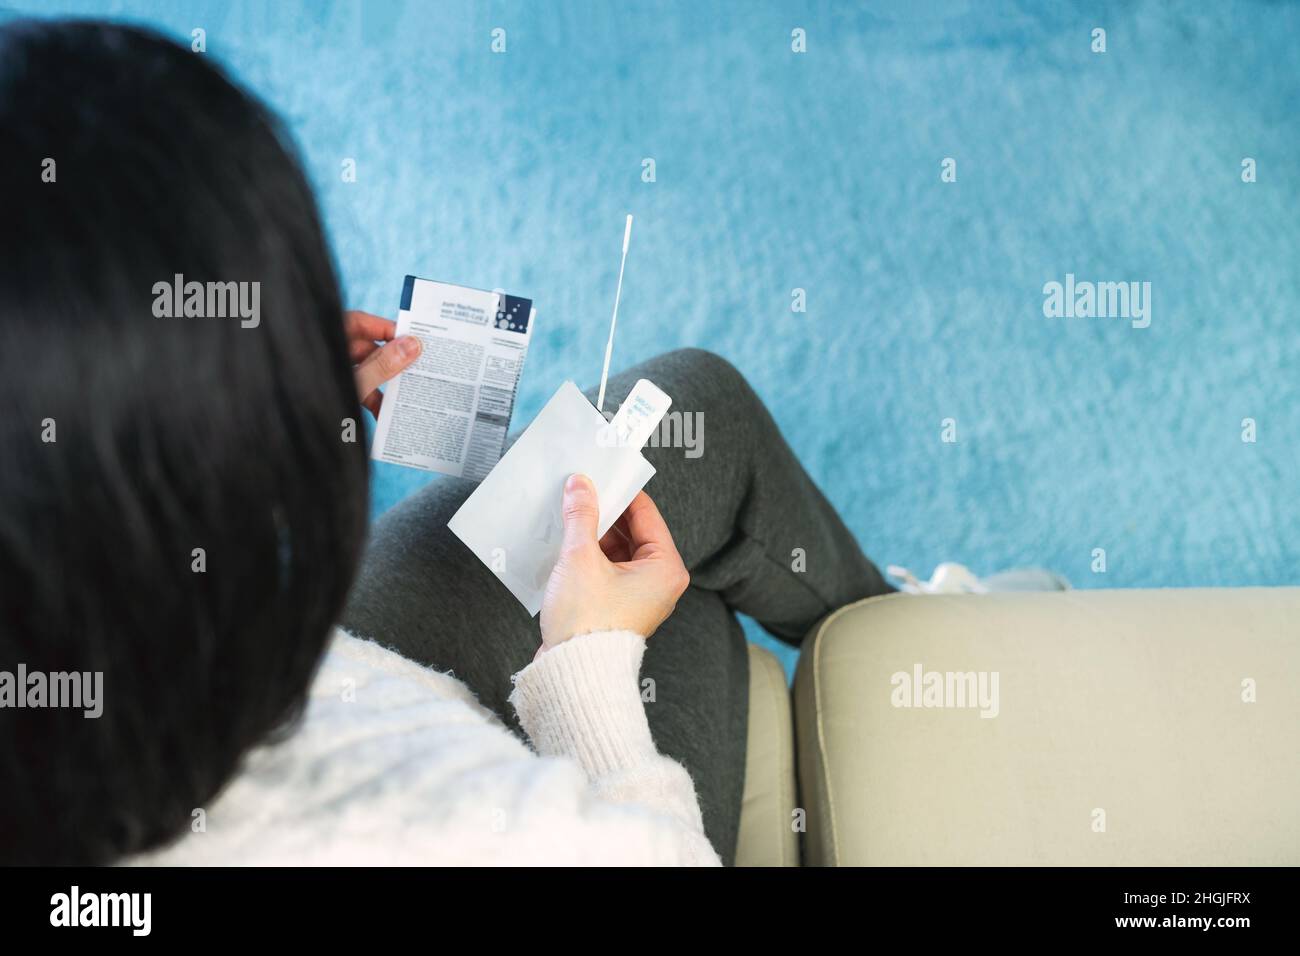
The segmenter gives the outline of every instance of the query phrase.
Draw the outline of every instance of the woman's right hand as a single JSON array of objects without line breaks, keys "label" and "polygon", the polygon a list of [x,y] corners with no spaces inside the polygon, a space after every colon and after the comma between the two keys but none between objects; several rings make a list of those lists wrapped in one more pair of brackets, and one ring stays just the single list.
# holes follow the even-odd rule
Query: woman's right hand
[{"label": "woman's right hand", "polygon": [[564,537],[560,558],[548,581],[540,617],[543,644],[538,654],[576,635],[608,630],[628,630],[648,638],[669,615],[689,583],[689,575],[658,509],[645,491],[638,494],[618,521],[599,542],[596,537],[599,513],[596,490],[587,477],[575,474],[567,480],[563,494]]}]

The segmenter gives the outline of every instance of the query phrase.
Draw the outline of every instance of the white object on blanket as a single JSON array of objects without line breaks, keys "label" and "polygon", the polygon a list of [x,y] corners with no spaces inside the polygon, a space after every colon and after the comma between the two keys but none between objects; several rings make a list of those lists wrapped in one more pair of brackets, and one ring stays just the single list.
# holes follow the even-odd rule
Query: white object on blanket
[{"label": "white object on blanket", "polygon": [[980,581],[978,577],[966,567],[957,563],[945,562],[936,567],[929,582],[921,582],[907,569],[901,566],[891,565],[887,567],[887,573],[901,582],[901,590],[907,593],[918,594],[975,593],[986,593],[987,589]]},{"label": "white object on blanket", "polygon": [[615,417],[608,423],[572,382],[566,381],[448,523],[448,527],[502,582],[531,615],[539,612],[548,578],[558,559],[563,535],[561,507],[564,483],[572,473],[588,475],[596,488],[599,505],[598,534],[604,535],[656,471],[639,451],[668,408],[671,398],[644,378],[635,385]]},{"label": "white object on blanket", "polygon": [[887,566],[887,573],[899,581],[902,592],[914,594],[939,594],[1069,590],[1070,584],[1063,576],[1040,568],[1023,568],[1000,572],[982,579],[961,564],[946,562],[937,566],[928,582],[918,580],[907,568],[894,565]]}]

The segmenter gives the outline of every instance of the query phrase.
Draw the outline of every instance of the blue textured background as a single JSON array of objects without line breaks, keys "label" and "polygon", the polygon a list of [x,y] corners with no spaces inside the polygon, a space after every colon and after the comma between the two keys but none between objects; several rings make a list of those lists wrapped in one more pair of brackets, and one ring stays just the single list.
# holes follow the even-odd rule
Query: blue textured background
[{"label": "blue textured background", "polygon": [[[599,373],[625,211],[637,215],[615,361],[618,366],[687,344],[718,350],[751,376],[799,454],[873,557],[926,572],[941,559],[963,560],[980,573],[1029,562],[1054,567],[1083,587],[1279,584],[1300,580],[1299,410],[1300,182],[1300,9],[1289,3],[1015,3],[748,3],[337,2],[333,3],[9,2],[17,10],[127,16],[182,37],[203,26],[210,52],[290,119],[318,187],[352,306],[393,315],[406,271],[535,297],[540,318],[514,421],[526,422],[564,377],[591,383]],[[1071,271],[1081,279],[1151,281],[1154,322],[1140,331],[1117,319],[1044,319],[1042,285]],[[376,513],[430,479],[420,472],[380,465],[375,486]],[[1092,27],[1108,30],[1108,53],[1090,53]],[[958,183],[940,183],[940,161],[958,159]],[[959,443],[940,443],[940,421],[956,418]],[[792,28],[807,30],[808,53],[791,53]],[[807,289],[808,313],[791,312],[792,288]],[[1241,182],[1240,161],[1257,159],[1258,183]],[[1094,547],[1107,549],[1107,573],[1089,571]],[[1258,443],[1241,442],[1244,417],[1258,420]],[[490,52],[491,30],[506,29],[507,53]],[[343,158],[357,159],[358,182],[341,182]],[[656,159],[657,183],[641,182],[642,158]]]}]

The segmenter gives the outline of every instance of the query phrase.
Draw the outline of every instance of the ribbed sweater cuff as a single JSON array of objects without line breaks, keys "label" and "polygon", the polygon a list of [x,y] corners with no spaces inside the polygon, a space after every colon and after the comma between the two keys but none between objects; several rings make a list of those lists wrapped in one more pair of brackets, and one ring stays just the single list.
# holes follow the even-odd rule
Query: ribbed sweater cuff
[{"label": "ribbed sweater cuff", "polygon": [[608,631],[577,636],[549,649],[513,677],[514,687],[510,700],[537,752],[544,756],[567,756],[576,758],[591,778],[640,765],[657,756],[639,690],[638,677],[646,640],[632,631]]}]

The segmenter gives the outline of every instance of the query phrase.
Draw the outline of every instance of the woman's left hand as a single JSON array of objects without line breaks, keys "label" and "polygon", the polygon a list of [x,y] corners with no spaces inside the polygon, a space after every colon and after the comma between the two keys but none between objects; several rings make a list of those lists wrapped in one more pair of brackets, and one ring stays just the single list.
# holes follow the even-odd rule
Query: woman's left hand
[{"label": "woman's left hand", "polygon": [[353,364],[360,402],[377,417],[379,413],[382,397],[379,386],[393,378],[418,359],[422,347],[419,338],[409,335],[395,338],[396,323],[375,315],[359,311],[349,311],[343,316],[350,360]]}]

